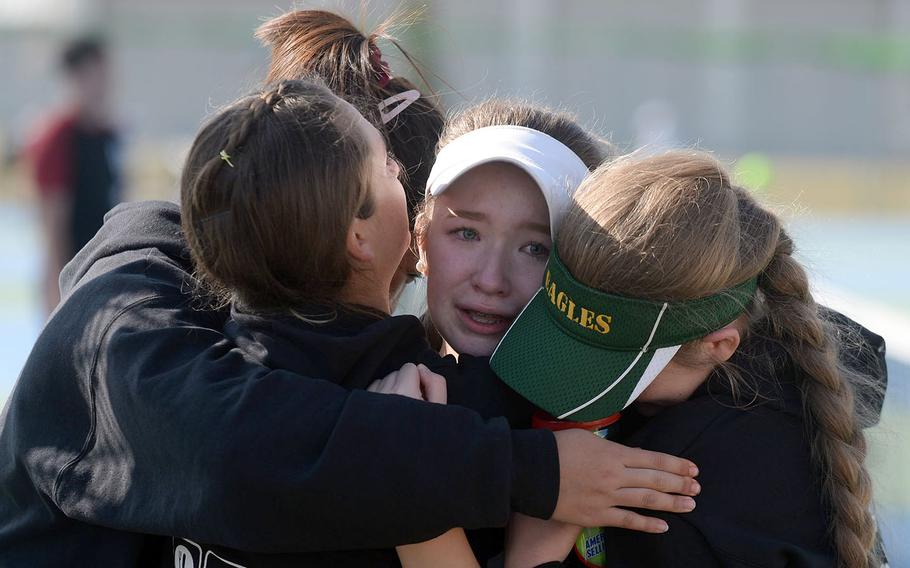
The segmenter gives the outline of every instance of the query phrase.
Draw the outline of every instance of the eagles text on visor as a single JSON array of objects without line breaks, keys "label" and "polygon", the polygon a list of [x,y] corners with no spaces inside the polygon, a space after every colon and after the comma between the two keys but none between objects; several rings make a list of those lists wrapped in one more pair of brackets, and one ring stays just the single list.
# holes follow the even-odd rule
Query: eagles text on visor
[{"label": "eagles text on visor", "polygon": [[543,410],[561,419],[588,421],[604,418],[626,407],[649,385],[670,360],[682,344],[704,336],[730,323],[744,311],[756,289],[756,278],[710,296],[688,301],[654,301],[613,295],[586,286],[575,279],[561,262],[554,246],[549,259],[542,286],[513,323],[491,357],[491,366],[505,383]]}]

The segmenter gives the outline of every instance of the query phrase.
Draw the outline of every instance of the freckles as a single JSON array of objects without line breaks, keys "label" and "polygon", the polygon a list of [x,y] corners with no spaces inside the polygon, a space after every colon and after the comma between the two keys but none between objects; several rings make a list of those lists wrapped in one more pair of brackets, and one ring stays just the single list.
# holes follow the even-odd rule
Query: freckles
[{"label": "freckles", "polygon": [[521,271],[516,271],[515,275],[515,279],[520,279],[520,289],[527,294],[528,299],[541,287],[546,267],[545,263],[534,261],[536,265]]}]

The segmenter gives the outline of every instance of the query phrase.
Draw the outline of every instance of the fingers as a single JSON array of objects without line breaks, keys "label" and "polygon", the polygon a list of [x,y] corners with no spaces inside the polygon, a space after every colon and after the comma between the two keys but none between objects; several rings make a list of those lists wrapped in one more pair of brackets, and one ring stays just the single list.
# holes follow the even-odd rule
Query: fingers
[{"label": "fingers", "polygon": [[649,451],[636,448],[628,448],[626,453],[623,456],[623,462],[626,467],[656,470],[660,470],[681,476],[688,476],[693,477],[698,475],[698,469],[696,465],[687,459],[681,458],[658,452]]},{"label": "fingers", "polygon": [[623,488],[639,488],[650,489],[665,493],[676,493],[686,495],[697,495],[700,491],[700,486],[697,481],[687,477],[652,469],[640,469],[630,468],[625,470],[621,482]]},{"label": "fingers", "polygon": [[435,403],[446,404],[447,400],[446,380],[443,376],[433,372],[423,364],[417,365],[406,363],[397,371],[390,373],[382,379],[373,382],[367,387],[368,391],[383,394],[396,394]]},{"label": "fingers", "polygon": [[676,495],[671,495],[648,489],[627,488],[616,491],[615,495],[618,506],[629,507],[679,513],[687,513],[695,509],[696,503],[691,497]]},{"label": "fingers", "polygon": [[596,523],[600,526],[608,526],[633,530],[649,533],[663,533],[670,529],[666,522],[660,519],[644,516],[631,511],[614,507],[605,511],[602,522]]},{"label": "fingers", "polygon": [[424,399],[430,402],[443,404],[447,404],[447,394],[446,381],[444,377],[431,371],[425,365],[421,364],[416,367],[418,369],[420,386],[424,396]]},{"label": "fingers", "polygon": [[373,382],[367,387],[367,391],[383,394],[388,394],[392,384],[393,384],[398,371],[393,371],[387,375],[383,379],[379,379]]},{"label": "fingers", "polygon": [[397,371],[390,373],[385,377],[370,384],[366,390],[382,394],[396,394],[417,399],[422,399],[419,373],[417,367],[411,363],[407,363],[402,368]]},{"label": "fingers", "polygon": [[420,379],[417,367],[411,363],[405,363],[397,373],[395,379],[395,383],[393,393],[417,399],[422,399],[422,395],[420,387]]}]

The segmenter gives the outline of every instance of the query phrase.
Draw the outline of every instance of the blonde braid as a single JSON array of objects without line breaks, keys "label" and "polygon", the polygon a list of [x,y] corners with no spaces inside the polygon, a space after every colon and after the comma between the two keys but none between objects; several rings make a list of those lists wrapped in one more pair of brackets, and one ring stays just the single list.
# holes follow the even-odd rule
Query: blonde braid
[{"label": "blonde braid", "polygon": [[794,243],[782,229],[772,259],[759,278],[759,288],[763,294],[767,320],[772,334],[785,345],[794,361],[802,370],[800,387],[809,427],[812,455],[821,476],[823,497],[830,508],[830,530],[840,566],[848,568],[868,568],[878,566],[873,550],[876,528],[870,509],[872,490],[870,478],[864,464],[866,453],[866,441],[854,407],[854,389],[838,362],[837,344],[833,340],[833,330],[818,316],[818,308],[810,292],[806,272],[792,257]]}]

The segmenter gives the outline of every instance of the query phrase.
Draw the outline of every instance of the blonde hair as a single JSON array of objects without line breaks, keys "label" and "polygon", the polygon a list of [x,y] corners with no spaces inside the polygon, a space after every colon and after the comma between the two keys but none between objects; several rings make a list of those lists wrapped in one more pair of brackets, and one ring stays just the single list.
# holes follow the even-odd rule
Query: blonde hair
[{"label": "blonde hair", "polygon": [[823,498],[830,513],[829,526],[839,565],[854,568],[878,565],[873,550],[876,528],[870,511],[871,485],[865,466],[866,443],[862,429],[862,409],[857,410],[853,385],[872,382],[847,370],[840,362],[835,327],[819,316],[819,309],[809,290],[806,272],[793,257],[794,246],[777,217],[757,203],[746,190],[733,186],[722,166],[710,156],[692,152],[673,152],[653,157],[626,157],[600,168],[582,184],[556,238],[561,259],[577,279],[592,287],[616,294],[659,300],[688,300],[716,293],[758,276],[758,293],[747,311],[749,332],[764,331],[785,348],[803,372],[799,374],[813,461],[821,475]]}]

